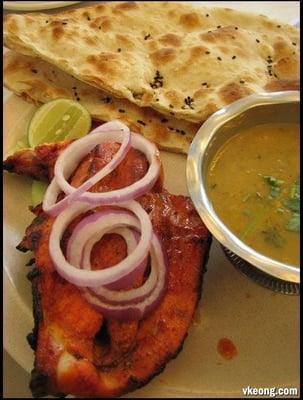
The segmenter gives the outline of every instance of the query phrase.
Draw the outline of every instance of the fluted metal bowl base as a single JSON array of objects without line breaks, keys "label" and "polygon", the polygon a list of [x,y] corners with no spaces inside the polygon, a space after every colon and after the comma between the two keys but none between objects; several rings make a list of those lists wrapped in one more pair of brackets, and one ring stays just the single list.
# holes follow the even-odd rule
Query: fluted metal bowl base
[{"label": "fluted metal bowl base", "polygon": [[233,265],[237,269],[255,282],[262,286],[275,292],[291,295],[300,295],[300,284],[292,282],[282,280],[274,277],[261,271],[244,260],[232,252],[222,245],[221,246],[225,254],[228,259]]}]

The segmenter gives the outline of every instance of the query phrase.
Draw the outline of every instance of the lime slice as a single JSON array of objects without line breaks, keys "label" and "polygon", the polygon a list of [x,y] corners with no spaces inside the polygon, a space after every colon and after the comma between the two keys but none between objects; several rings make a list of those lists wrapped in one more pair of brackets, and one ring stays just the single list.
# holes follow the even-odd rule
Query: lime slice
[{"label": "lime slice", "polygon": [[32,184],[31,193],[32,202],[32,206],[35,207],[43,201],[44,194],[48,186],[48,183],[33,180]]},{"label": "lime slice", "polygon": [[33,116],[28,129],[28,141],[30,146],[33,147],[39,144],[57,142],[66,139],[77,139],[87,134],[91,127],[91,117],[88,111],[79,103],[69,99],[62,99],[64,98],[51,101],[41,106]]},{"label": "lime slice", "polygon": [[8,151],[7,155],[11,155],[18,151],[22,149],[29,148],[29,145],[27,135],[23,137],[22,138],[22,139],[17,141],[17,143]]}]

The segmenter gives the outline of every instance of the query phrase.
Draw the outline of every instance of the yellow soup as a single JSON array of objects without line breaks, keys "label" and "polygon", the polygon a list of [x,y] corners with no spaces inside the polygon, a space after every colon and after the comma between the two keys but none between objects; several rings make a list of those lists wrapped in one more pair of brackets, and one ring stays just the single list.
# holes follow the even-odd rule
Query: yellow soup
[{"label": "yellow soup", "polygon": [[299,147],[299,125],[295,123],[270,123],[256,126],[239,132],[225,143],[215,156],[210,166],[207,178],[207,189],[214,208],[217,214],[228,227],[242,240],[260,253],[282,262],[299,266],[300,206]]}]

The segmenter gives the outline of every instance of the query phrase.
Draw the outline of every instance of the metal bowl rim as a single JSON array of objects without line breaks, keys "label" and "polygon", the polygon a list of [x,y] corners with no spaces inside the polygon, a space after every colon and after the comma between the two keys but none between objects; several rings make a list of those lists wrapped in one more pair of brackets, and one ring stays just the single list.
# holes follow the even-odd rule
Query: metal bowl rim
[{"label": "metal bowl rim", "polygon": [[300,283],[300,268],[289,264],[283,263],[265,256],[255,250],[243,242],[227,228],[215,212],[207,195],[202,174],[202,164],[204,157],[205,151],[220,127],[230,120],[235,118],[247,110],[264,105],[290,103],[300,103],[300,91],[285,91],[283,92],[259,93],[251,95],[234,102],[212,114],[199,129],[190,147],[187,160],[186,173],[188,190],[196,208],[200,216],[207,227],[214,236],[221,244],[249,263],[266,273],[277,278],[291,282]]}]

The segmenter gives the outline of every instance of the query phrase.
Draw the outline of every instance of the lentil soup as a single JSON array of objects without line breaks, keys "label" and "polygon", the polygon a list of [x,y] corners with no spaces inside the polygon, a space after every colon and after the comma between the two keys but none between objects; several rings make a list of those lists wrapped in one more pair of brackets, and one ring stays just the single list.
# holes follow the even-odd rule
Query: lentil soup
[{"label": "lentil soup", "polygon": [[300,171],[299,167],[300,155],[299,124],[293,123],[269,123],[252,127],[239,132],[232,137],[219,149],[211,163],[207,176],[207,189],[215,211],[230,230],[244,242],[262,254],[284,263],[299,266],[300,214]]}]

